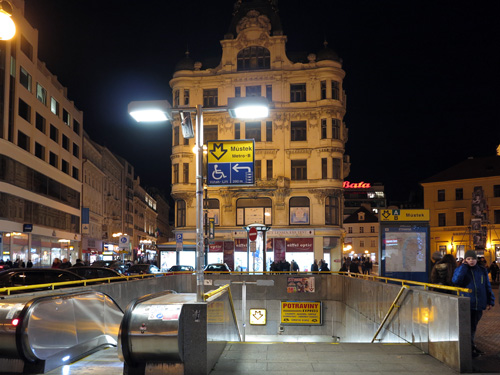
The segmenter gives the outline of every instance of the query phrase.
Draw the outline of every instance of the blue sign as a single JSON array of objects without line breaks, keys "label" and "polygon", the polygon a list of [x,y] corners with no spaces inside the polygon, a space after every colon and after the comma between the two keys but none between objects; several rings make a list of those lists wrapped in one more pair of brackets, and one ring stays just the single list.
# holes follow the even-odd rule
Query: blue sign
[{"label": "blue sign", "polygon": [[255,142],[252,138],[251,140],[234,140],[212,141],[207,142],[208,150],[207,181],[208,185],[217,185],[221,186],[234,185],[255,185],[254,168],[254,146]]},{"label": "blue sign", "polygon": [[176,242],[178,243],[182,243],[183,241],[183,233],[177,233],[176,236]]},{"label": "blue sign", "polygon": [[245,185],[254,184],[254,176],[253,163],[238,162],[240,163],[228,163],[208,164],[208,185]]}]

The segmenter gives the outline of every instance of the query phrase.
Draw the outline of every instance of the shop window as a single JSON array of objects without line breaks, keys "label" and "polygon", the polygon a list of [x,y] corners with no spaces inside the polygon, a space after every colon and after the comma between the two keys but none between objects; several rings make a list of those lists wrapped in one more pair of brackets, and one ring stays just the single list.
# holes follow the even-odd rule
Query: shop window
[{"label": "shop window", "polygon": [[246,198],[241,198],[236,201],[237,211],[236,209],[237,216],[236,225],[240,226],[258,223],[262,223],[267,225],[271,225],[272,221],[272,202],[270,198],[258,198],[254,199]]},{"label": "shop window", "polygon": [[306,225],[310,224],[310,203],[308,197],[291,197],[289,203],[289,221],[290,225],[297,225],[301,224]]},{"label": "shop window", "polygon": [[186,202],[183,200],[179,200],[175,203],[177,203],[177,227],[185,227],[186,225]]}]

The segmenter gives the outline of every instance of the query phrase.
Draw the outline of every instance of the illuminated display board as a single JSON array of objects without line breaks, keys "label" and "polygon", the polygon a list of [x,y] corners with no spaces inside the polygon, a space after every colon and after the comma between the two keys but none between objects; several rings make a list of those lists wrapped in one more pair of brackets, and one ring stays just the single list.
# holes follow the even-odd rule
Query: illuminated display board
[{"label": "illuminated display board", "polygon": [[322,325],[322,313],[321,315],[322,306],[322,302],[306,301],[281,301],[281,324],[290,325]]}]

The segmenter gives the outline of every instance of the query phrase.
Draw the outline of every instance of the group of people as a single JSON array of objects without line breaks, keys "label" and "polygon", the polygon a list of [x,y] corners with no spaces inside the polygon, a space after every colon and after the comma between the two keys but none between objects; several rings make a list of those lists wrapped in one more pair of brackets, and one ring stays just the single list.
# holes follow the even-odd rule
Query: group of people
[{"label": "group of people", "polygon": [[339,271],[344,272],[366,274],[370,275],[373,268],[373,263],[370,257],[358,257],[351,259],[351,257],[344,257],[343,263]]},{"label": "group of people", "polygon": [[[432,257],[435,262],[430,275],[430,283],[448,286],[454,286],[471,289],[471,293],[463,293],[461,294],[470,298],[471,337],[472,347],[472,356],[476,357],[484,353],[476,347],[474,339],[478,323],[482,316],[484,310],[489,310],[494,306],[495,300],[488,274],[489,272],[484,261],[478,258],[477,253],[473,250],[468,250],[465,254],[463,260],[457,261],[450,253],[440,257],[435,253]],[[438,288],[435,290],[449,292]]]},{"label": "group of people", "polygon": [[10,260],[5,261],[2,259],[0,259],[0,265],[2,270],[5,270],[13,268],[25,268],[25,267],[29,268],[33,267],[33,263],[29,259],[27,263],[26,263],[18,258],[13,262]]},{"label": "group of people", "polygon": [[72,267],[76,267],[85,266],[84,262],[80,259],[77,259],[75,264],[73,266],[72,264],[67,258],[63,258],[62,262],[59,258],[54,258],[53,264],[52,264],[51,268],[66,269]]},{"label": "group of people", "polygon": [[321,258],[318,265],[316,258],[311,266],[311,271],[315,272],[316,271],[323,272],[330,271],[330,270],[327,263],[322,259]]}]

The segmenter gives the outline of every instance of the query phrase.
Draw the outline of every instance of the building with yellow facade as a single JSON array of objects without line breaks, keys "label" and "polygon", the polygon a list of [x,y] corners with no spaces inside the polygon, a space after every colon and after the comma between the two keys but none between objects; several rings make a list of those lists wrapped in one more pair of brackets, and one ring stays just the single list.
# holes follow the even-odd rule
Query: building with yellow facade
[{"label": "building with yellow facade", "polygon": [[424,208],[430,209],[431,243],[431,252],[450,253],[458,258],[462,258],[467,250],[472,249],[477,250],[479,255],[484,255],[488,265],[493,261],[500,259],[500,155],[488,157],[470,158],[421,182],[424,190]]},{"label": "building with yellow facade", "polygon": [[[221,39],[222,55],[217,66],[204,67],[201,62],[192,61],[188,54],[177,66],[170,84],[173,91],[174,108],[180,109],[200,105],[211,110],[204,112],[204,141],[243,140],[255,140],[255,184],[251,186],[208,186],[205,202],[208,221],[212,220],[214,232],[210,242],[207,263],[224,261],[233,269],[248,269],[247,248],[251,250],[250,269],[263,269],[263,248],[267,249],[266,256],[267,270],[271,261],[296,260],[301,270],[309,269],[314,259],[325,259],[328,263],[339,265],[342,254],[342,235],[343,179],[348,175],[350,166],[345,150],[348,132],[343,120],[346,110],[346,98],[343,87],[344,72],[341,59],[325,42],[323,50],[302,59],[291,59],[285,50],[287,38],[283,31],[275,1],[236,2],[228,33]],[[182,237],[185,243],[195,241],[196,217],[194,140],[183,138],[179,118],[173,122],[172,181],[172,196],[175,201],[175,234]],[[241,121],[230,118],[225,108],[230,97],[264,96],[270,103],[270,116],[262,121]],[[194,264],[196,254],[192,251],[164,254],[168,264]],[[259,230],[255,247],[247,246],[247,230],[249,226],[258,224]]]}]

